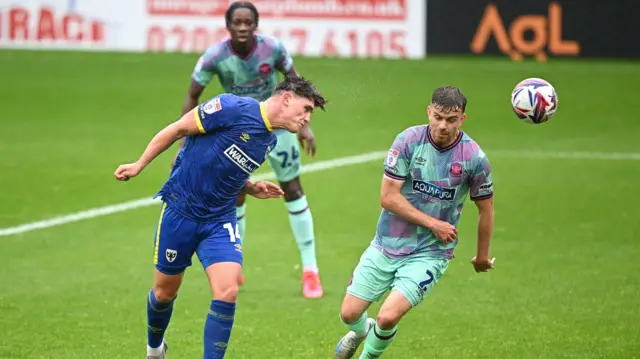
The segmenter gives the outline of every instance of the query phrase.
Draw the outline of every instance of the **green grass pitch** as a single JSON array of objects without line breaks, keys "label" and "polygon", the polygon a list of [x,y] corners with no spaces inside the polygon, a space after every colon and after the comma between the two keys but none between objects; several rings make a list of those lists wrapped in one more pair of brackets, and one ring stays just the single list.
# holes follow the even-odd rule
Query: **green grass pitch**
[{"label": "green grass pitch", "polygon": [[[425,109],[433,89],[442,85],[458,85],[469,98],[467,122],[462,126],[486,151],[493,166],[496,216],[492,253],[497,258],[495,271],[477,275],[469,262],[475,251],[477,210],[469,201],[460,220],[460,242],[448,271],[426,300],[400,323],[398,335],[384,358],[599,358],[624,359],[640,357],[640,211],[637,203],[640,186],[640,123],[637,110],[640,63],[566,60],[514,63],[502,58],[433,58],[417,61],[295,59],[298,70],[316,83],[330,101],[326,113],[318,111],[311,122],[319,143],[316,159],[304,158],[306,163],[388,149],[398,131],[427,121]],[[166,179],[175,148],[159,158],[138,178],[124,184],[111,177],[118,164],[136,159],[154,133],[178,117],[197,55],[0,51],[0,228],[153,195]],[[152,206],[64,225],[0,238],[0,359],[143,358],[146,340],[146,296],[152,280],[152,242],[159,206]],[[320,300],[307,300],[301,297],[299,258],[282,200],[249,201],[247,236],[244,243],[246,284],[242,289],[227,358],[331,358],[336,342],[346,332],[337,315],[350,274],[373,235],[379,211],[379,187],[382,175],[381,160],[306,174],[301,178],[315,219],[318,258],[326,296]],[[199,262],[194,260],[177,302],[167,337],[171,347],[167,358],[201,358],[203,326],[211,295]],[[542,77],[554,84],[559,97],[559,110],[550,122],[537,126],[521,123],[510,109],[509,96],[513,86],[523,78]],[[632,153],[624,159],[594,158],[603,153]],[[577,152],[592,153],[584,158],[565,158]],[[212,97],[218,90],[217,83],[205,92]],[[368,312],[373,316],[379,303]]]}]

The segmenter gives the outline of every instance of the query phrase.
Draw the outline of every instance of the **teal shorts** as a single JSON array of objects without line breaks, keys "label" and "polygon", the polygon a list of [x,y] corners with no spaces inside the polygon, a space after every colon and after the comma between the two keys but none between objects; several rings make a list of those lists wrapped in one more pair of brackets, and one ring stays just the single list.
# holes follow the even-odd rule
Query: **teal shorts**
[{"label": "teal shorts", "polygon": [[362,255],[359,262],[354,271],[353,276],[347,288],[347,293],[363,300],[371,302],[377,301],[389,290],[397,290],[415,307],[423,301],[425,295],[429,293],[445,272],[448,266],[449,260],[444,258],[435,258],[419,255],[401,258],[392,258],[385,255],[373,246],[369,246]]},{"label": "teal shorts", "polygon": [[275,174],[279,182],[288,182],[300,176],[301,166],[301,155],[299,143],[296,134],[283,130],[276,130],[277,142],[276,146],[269,154],[269,163]]}]

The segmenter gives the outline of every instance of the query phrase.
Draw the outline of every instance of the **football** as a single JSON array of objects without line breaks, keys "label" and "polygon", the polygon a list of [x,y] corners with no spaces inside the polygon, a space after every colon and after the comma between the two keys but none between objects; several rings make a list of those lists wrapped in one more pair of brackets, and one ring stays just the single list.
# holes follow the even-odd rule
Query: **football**
[{"label": "football", "polygon": [[546,122],[552,118],[556,111],[558,106],[558,100],[556,92],[553,86],[548,82],[539,78],[529,78],[522,81],[516,85],[512,92],[511,99],[512,109],[518,117],[525,122],[532,124],[540,124]]}]

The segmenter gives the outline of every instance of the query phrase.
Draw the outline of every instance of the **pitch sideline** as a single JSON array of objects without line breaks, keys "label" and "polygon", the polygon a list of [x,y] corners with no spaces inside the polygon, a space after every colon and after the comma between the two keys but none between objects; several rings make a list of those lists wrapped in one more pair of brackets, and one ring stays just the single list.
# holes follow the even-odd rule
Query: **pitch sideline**
[{"label": "pitch sideline", "polygon": [[[0,237],[24,233],[58,226],[66,224],[149,206],[157,204],[159,200],[146,197],[139,199],[125,202],[86,210],[38,221],[31,222],[8,228],[0,228]],[[577,159],[600,160],[640,160],[640,153],[615,153],[593,152],[554,152],[532,151],[497,151],[485,151],[492,157],[543,159]],[[323,171],[341,167],[366,163],[375,160],[382,160],[388,151],[373,151],[358,155],[343,157],[307,164],[302,169],[301,173],[309,173]],[[274,174],[271,172],[251,177],[255,180],[275,180]]]}]

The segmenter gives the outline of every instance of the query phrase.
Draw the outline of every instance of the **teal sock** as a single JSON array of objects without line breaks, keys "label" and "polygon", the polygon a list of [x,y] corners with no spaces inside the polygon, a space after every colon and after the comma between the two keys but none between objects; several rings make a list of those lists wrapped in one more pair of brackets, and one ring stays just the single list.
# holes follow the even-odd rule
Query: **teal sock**
[{"label": "teal sock", "polygon": [[341,317],[342,322],[352,331],[354,331],[357,335],[361,336],[365,334],[367,327],[367,318],[368,320],[367,312],[364,312],[360,318],[354,323],[349,323],[345,322]]},{"label": "teal sock", "polygon": [[374,327],[367,336],[362,354],[360,355],[359,359],[377,358],[381,356],[392,342],[396,334],[397,326],[390,330],[384,330],[380,329],[377,324]]},{"label": "teal sock", "polygon": [[305,196],[296,200],[285,203],[289,213],[290,224],[299,249],[300,254],[303,267],[305,271],[318,271],[315,249],[315,243],[313,221],[312,215]]},{"label": "teal sock", "polygon": [[240,206],[236,206],[237,225],[238,225],[239,232],[242,243],[244,246],[245,240],[246,218],[246,203],[244,203]]}]

